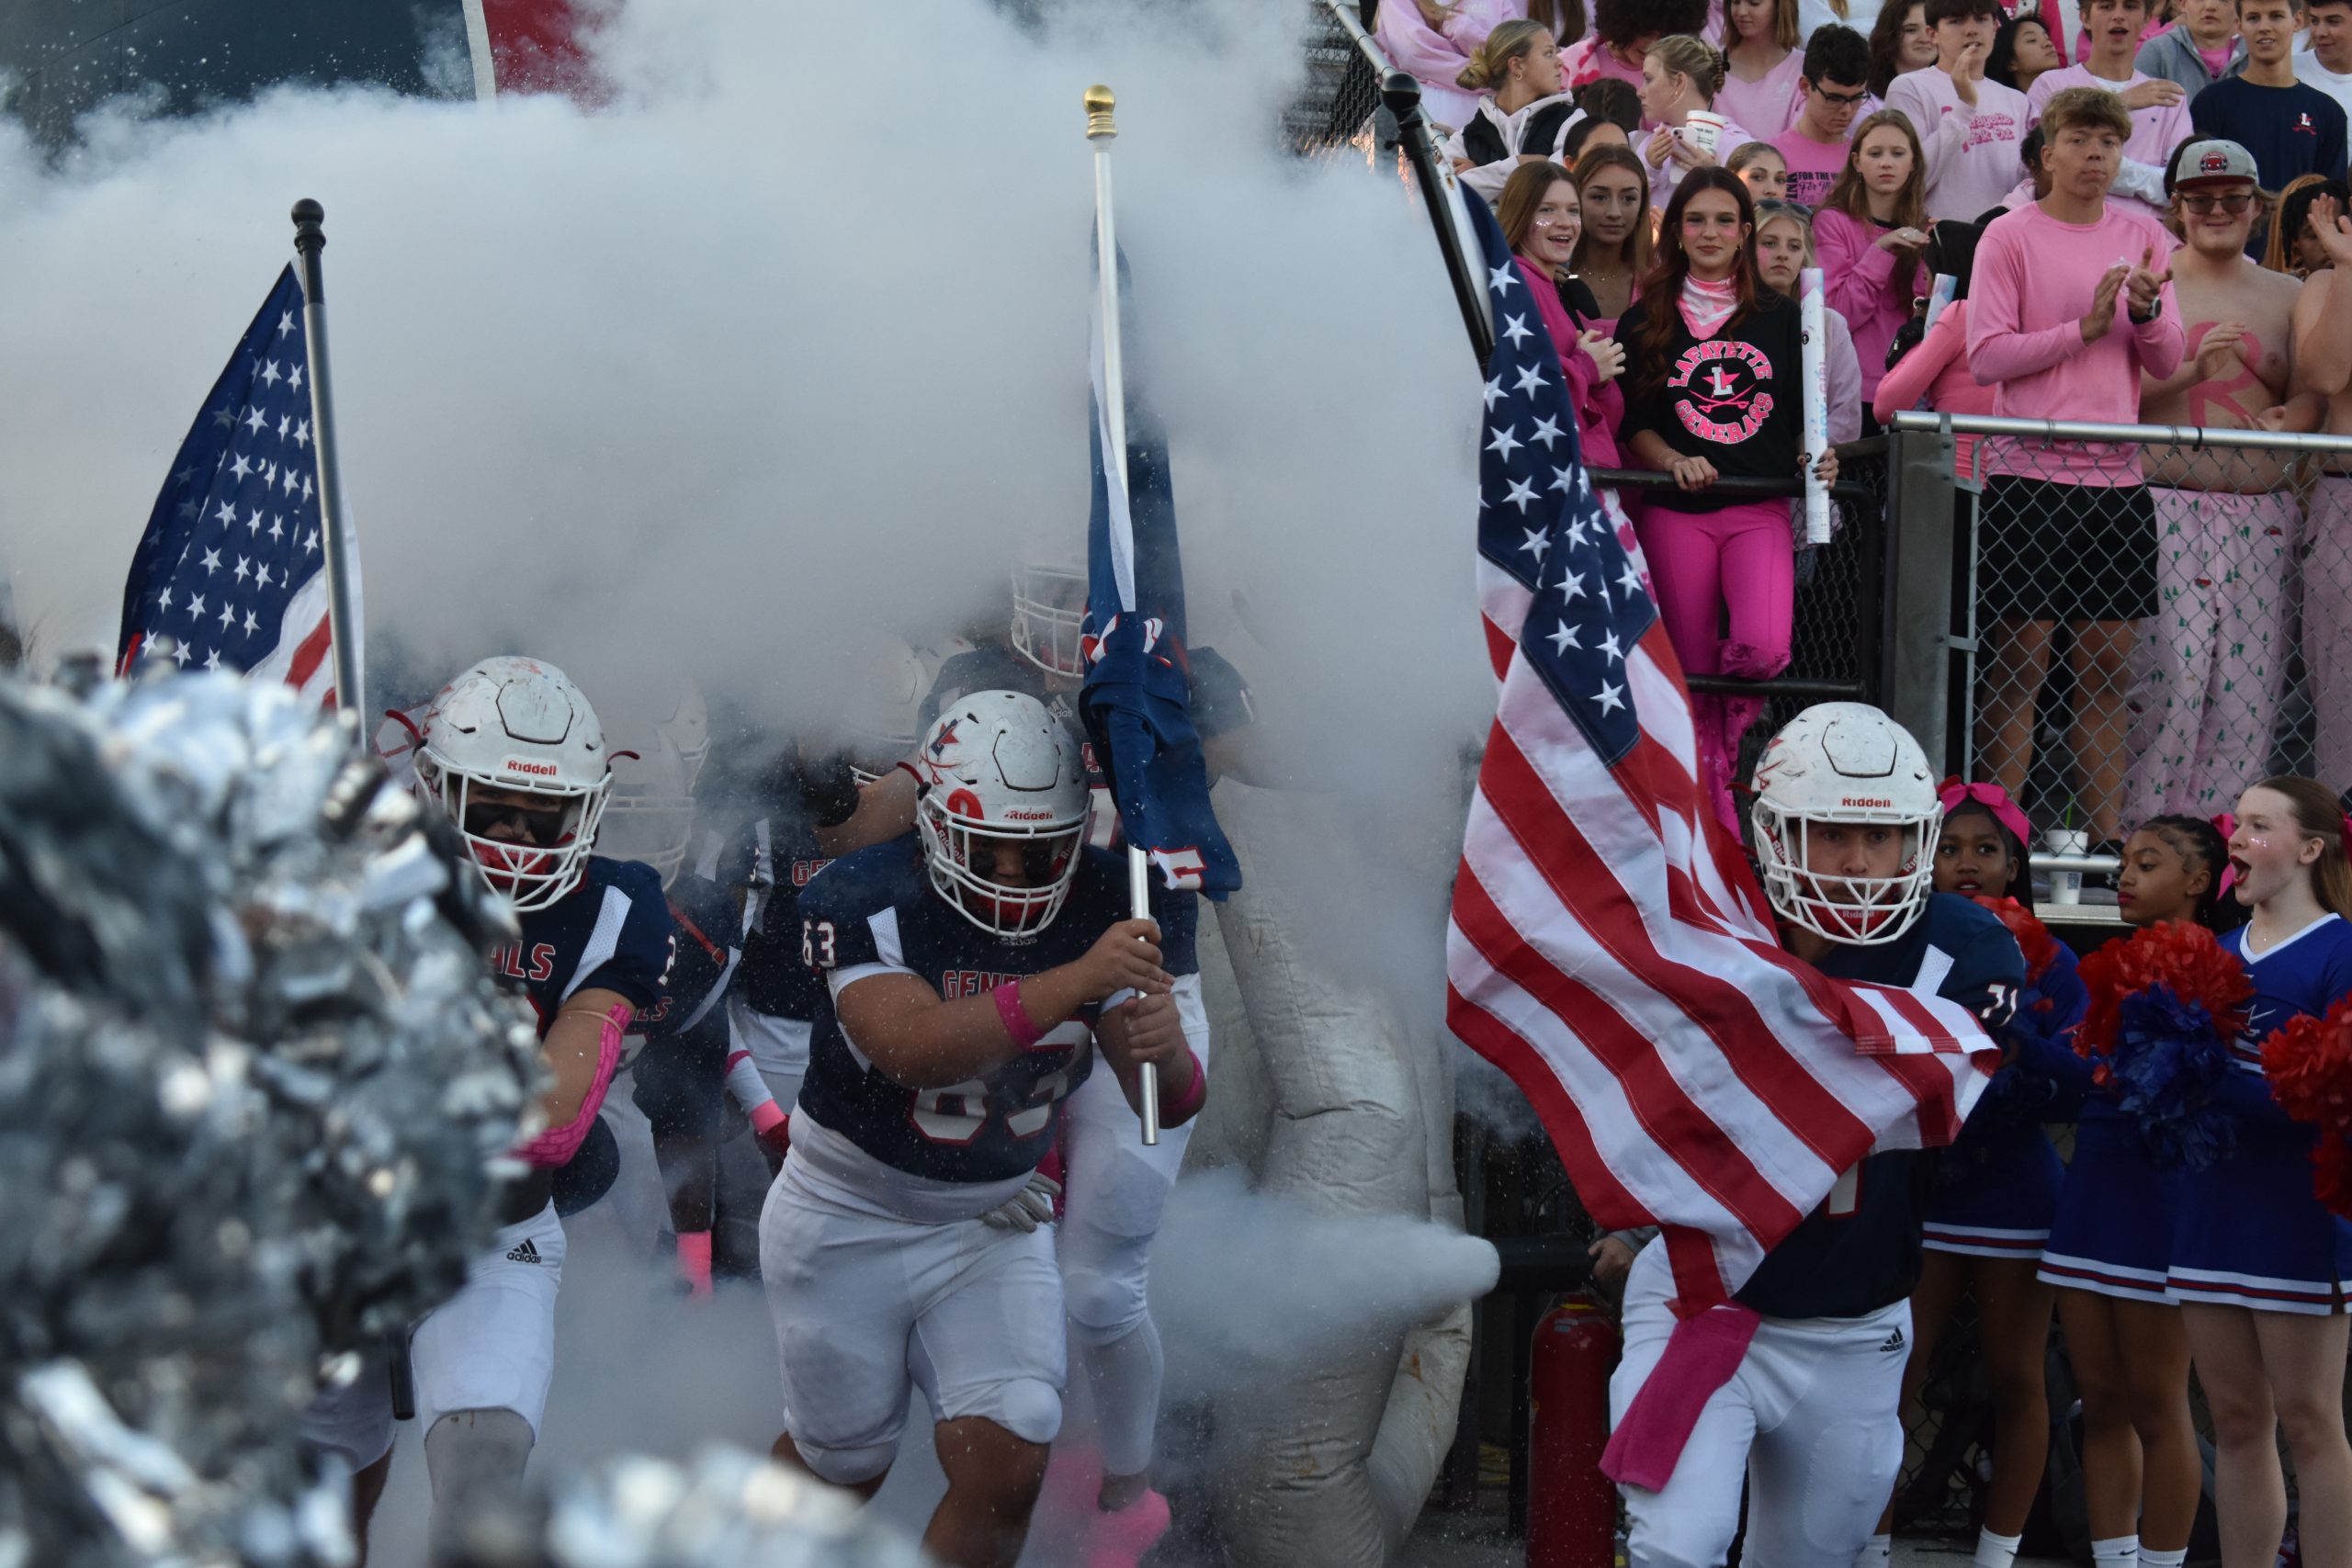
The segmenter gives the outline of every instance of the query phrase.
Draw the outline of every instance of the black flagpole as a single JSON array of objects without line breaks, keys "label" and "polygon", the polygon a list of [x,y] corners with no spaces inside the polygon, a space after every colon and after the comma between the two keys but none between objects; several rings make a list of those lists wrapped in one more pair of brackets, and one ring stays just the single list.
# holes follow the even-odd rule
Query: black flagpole
[{"label": "black flagpole", "polygon": [[1408,72],[1390,71],[1383,81],[1382,97],[1397,122],[1401,142],[1411,164],[1474,349],[1483,370],[1494,348],[1493,330],[1486,314],[1485,277],[1466,254],[1453,218],[1453,197],[1438,162],[1439,155],[1422,105],[1419,83]]}]

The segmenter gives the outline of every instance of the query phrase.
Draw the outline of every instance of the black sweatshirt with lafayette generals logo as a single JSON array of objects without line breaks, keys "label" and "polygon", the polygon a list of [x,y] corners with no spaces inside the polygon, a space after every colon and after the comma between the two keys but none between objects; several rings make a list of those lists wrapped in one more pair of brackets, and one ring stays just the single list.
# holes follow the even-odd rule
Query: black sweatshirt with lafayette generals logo
[{"label": "black sweatshirt with lafayette generals logo", "polygon": [[[1652,430],[1679,455],[1706,457],[1723,476],[1793,478],[1799,469],[1802,421],[1800,313],[1792,299],[1759,287],[1756,310],[1708,338],[1695,338],[1677,310],[1664,383],[1655,392],[1636,399],[1629,388],[1620,446],[1643,429]],[[1747,496],[1690,495],[1670,486],[1646,490],[1645,505],[1685,512],[1711,512],[1754,500]],[[1615,336],[1627,354],[1629,371],[1641,355],[1642,310],[1631,308],[1619,320]]]}]

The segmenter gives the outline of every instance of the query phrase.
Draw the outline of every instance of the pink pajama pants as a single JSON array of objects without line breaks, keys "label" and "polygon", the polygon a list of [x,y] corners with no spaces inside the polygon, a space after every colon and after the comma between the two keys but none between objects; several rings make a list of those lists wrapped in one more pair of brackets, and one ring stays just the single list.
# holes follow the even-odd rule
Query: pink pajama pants
[{"label": "pink pajama pants", "polygon": [[[2132,657],[2131,766],[2126,785],[2129,820],[2137,822],[2165,812],[2206,817],[2231,808],[2241,790],[2267,773],[2291,648],[2290,606],[2298,509],[2292,493],[2239,494],[2150,487],[2157,527],[2157,614],[2138,625]],[[2341,579],[2332,596],[2341,604]]]},{"label": "pink pajama pants", "polygon": [[2310,518],[2310,546],[2301,568],[2302,644],[2315,722],[2316,777],[2339,792],[2352,784],[2352,479],[2322,475],[2313,492]]},{"label": "pink pajama pants", "polygon": [[[1708,513],[1679,513],[1651,504],[1639,518],[1639,533],[1669,639],[1688,673],[1764,679],[1781,672],[1790,661],[1793,604],[1793,548],[1787,502],[1770,499]],[[1698,696],[1692,701],[1699,747],[1719,816],[1736,835],[1739,822],[1731,795],[1740,739],[1765,709],[1763,698]]]}]

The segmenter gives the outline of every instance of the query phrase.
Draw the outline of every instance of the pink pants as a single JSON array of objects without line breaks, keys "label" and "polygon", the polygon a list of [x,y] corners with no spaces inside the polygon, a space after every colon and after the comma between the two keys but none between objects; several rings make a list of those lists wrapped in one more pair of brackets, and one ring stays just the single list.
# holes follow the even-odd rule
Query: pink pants
[{"label": "pink pants", "polygon": [[2338,791],[2352,784],[2352,479],[2324,475],[2317,480],[2310,514],[2311,546],[2302,562],[2302,642],[2315,723],[2316,777]]},{"label": "pink pants", "polygon": [[[1793,549],[1787,502],[1772,500],[1735,505],[1713,513],[1679,513],[1651,504],[1639,518],[1639,533],[1669,639],[1687,672],[1762,679],[1780,673],[1790,662],[1793,602]],[[1762,698],[1699,696],[1692,700],[1699,746],[1719,815],[1736,834],[1739,826],[1730,794],[1740,740],[1766,706]]]},{"label": "pink pants", "polygon": [[2133,822],[2168,812],[2205,817],[2232,808],[2241,789],[2267,773],[2290,653],[2290,600],[2298,517],[2291,493],[2233,494],[2150,486],[2158,533],[2158,613],[2139,624],[2133,650],[2128,815]]}]

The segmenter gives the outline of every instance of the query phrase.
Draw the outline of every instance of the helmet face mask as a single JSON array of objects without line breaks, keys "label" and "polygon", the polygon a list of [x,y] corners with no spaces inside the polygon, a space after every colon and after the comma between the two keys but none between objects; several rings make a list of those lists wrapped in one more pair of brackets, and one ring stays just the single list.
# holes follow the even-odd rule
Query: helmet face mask
[{"label": "helmet face mask", "polygon": [[620,750],[613,753],[611,787],[598,847],[607,857],[651,864],[660,874],[666,888],[682,866],[693,840],[697,804],[690,792],[688,766],[667,733],[658,728],[638,754]]},{"label": "helmet face mask", "polygon": [[1022,658],[1048,675],[1081,681],[1087,671],[1081,648],[1081,632],[1087,605],[1088,583],[1085,572],[1062,566],[1030,564],[1014,568],[1012,576],[1013,608],[1010,629],[1011,645]]},{"label": "helmet face mask", "polygon": [[548,908],[572,891],[583,877],[610,789],[609,761],[599,723],[584,697],[560,671],[527,658],[502,657],[483,660],[458,676],[436,697],[424,719],[423,742],[415,752],[416,791],[448,818],[492,887],[509,897],[518,914]]},{"label": "helmet face mask", "polygon": [[[918,829],[933,887],[966,919],[996,937],[1015,941],[1030,939],[1055,920],[1075,880],[1090,801],[1079,746],[1068,730],[1034,697],[1011,692],[983,692],[966,696],[943,714],[915,754],[926,787],[916,808]],[[1008,880],[999,860],[1009,845],[1019,851],[1019,880]]]},{"label": "helmet face mask", "polygon": [[1758,764],[1751,819],[1755,849],[1766,892],[1781,919],[1834,942],[1862,947],[1898,941],[1913,925],[1932,893],[1933,850],[1943,813],[1918,743],[1882,712],[1866,705],[1835,702],[1805,709],[1772,739]]}]

